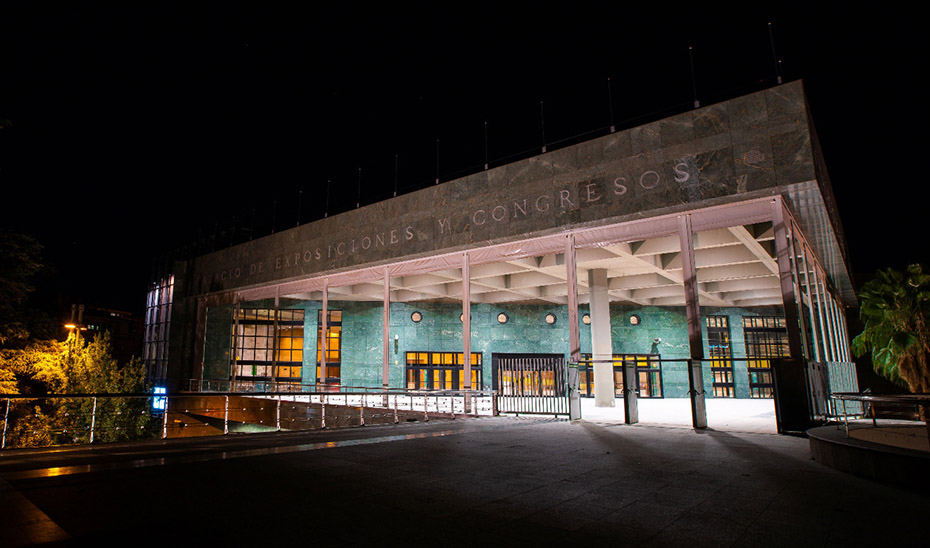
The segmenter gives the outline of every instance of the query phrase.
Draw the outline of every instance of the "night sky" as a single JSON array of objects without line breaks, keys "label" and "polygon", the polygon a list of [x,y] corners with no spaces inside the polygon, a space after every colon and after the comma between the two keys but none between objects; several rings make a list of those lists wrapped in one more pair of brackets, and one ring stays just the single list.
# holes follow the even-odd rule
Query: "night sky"
[{"label": "night sky", "polygon": [[803,80],[847,235],[854,273],[928,260],[925,184],[927,100],[918,79],[927,72],[927,38],[916,17],[901,13],[821,13],[783,7],[767,11],[747,7],[714,13],[698,7],[647,14],[597,9],[503,11],[498,7],[463,4],[412,11],[394,5],[373,11],[358,6],[344,10],[240,9],[221,4],[210,7],[0,8],[0,189],[0,226],[34,235],[45,247],[46,273],[39,283],[47,301],[69,306],[71,302],[141,312],[152,260],[160,254],[235,224],[259,236],[321,218],[326,208],[327,180],[331,180],[330,215],[355,207],[361,167],[361,205],[390,197],[396,180],[401,194],[432,184],[437,176],[444,182],[482,169],[486,153],[492,167],[535,154],[545,142],[551,149],[605,134],[612,120],[620,130],[690,109],[694,100],[687,48],[692,45],[698,97],[704,106],[774,85],[776,73],[767,23],[772,21],[775,46],[785,81]]}]

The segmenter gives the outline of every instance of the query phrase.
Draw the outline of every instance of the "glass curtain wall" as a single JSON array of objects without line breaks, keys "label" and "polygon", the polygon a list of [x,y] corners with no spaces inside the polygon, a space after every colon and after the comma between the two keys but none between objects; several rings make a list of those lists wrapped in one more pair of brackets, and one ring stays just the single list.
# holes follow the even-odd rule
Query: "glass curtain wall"
[{"label": "glass curtain wall", "polygon": [[238,384],[262,381],[299,383],[302,375],[304,327],[304,309],[277,310],[259,305],[242,304],[234,312],[232,358],[234,370],[234,379]]}]

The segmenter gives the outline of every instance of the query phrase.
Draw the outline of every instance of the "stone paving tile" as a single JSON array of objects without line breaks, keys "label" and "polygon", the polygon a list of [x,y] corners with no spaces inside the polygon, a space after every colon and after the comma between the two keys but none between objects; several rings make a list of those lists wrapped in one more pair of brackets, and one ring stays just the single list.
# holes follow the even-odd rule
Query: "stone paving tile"
[{"label": "stone paving tile", "polygon": [[745,524],[740,524],[716,515],[700,512],[690,512],[683,515],[663,529],[648,541],[647,546],[688,546],[689,548],[730,546],[744,533],[747,528]]},{"label": "stone paving tile", "polygon": [[699,505],[712,495],[714,491],[689,489],[671,485],[667,485],[659,489],[640,498],[637,502],[659,505],[684,511],[691,509]]},{"label": "stone paving tile", "polygon": [[596,505],[616,510],[627,506],[635,502],[641,498],[640,494],[618,489],[600,488],[584,495],[584,500]]},{"label": "stone paving tile", "polygon": [[680,516],[679,512],[664,507],[641,503],[634,503],[619,510],[613,512],[581,528],[578,532],[593,536],[609,538],[616,545],[642,545],[672,523]]},{"label": "stone paving tile", "polygon": [[701,502],[693,511],[705,513],[741,524],[746,525],[756,520],[770,505],[772,498],[755,496],[751,493],[725,494],[718,492]]},{"label": "stone paving tile", "polygon": [[[609,546],[845,546],[915,546],[922,537],[930,495],[847,476],[811,461],[806,439],[757,434],[701,433],[681,429],[502,420],[485,422],[453,435],[285,453],[83,473],[50,478],[8,479],[12,487],[64,531],[81,540],[114,539],[149,529],[152,522],[171,524],[173,534],[186,533],[185,544],[275,545],[313,542],[337,546],[408,545],[473,546],[564,546],[597,542]],[[437,424],[404,428],[407,433],[443,428]],[[357,431],[358,436],[384,435],[372,429]],[[168,532],[153,533],[152,539],[172,540]],[[67,464],[46,461],[33,467]],[[91,453],[78,462],[94,462]],[[220,452],[224,442],[213,441]]]},{"label": "stone paving tile", "polygon": [[637,499],[655,492],[667,486],[668,482],[663,478],[650,475],[638,475],[625,478],[596,490],[599,492],[604,489],[611,489],[615,491],[631,493],[636,495]]},{"label": "stone paving tile", "polygon": [[540,501],[536,499],[524,500],[517,498],[508,498],[488,502],[480,506],[477,511],[488,514],[492,514],[506,518],[507,521],[518,519],[539,511],[540,508],[551,505],[550,501]]},{"label": "stone paving tile", "polygon": [[597,505],[583,497],[575,499],[544,508],[523,517],[520,521],[571,531],[581,528],[590,523],[598,520],[615,511],[614,509]]},{"label": "stone paving tile", "polygon": [[827,546],[828,534],[826,530],[818,528],[787,527],[783,524],[760,519],[748,526],[743,534],[732,544],[733,548],[783,548],[787,546],[794,548],[821,547]]},{"label": "stone paving tile", "polygon": [[551,506],[565,501],[574,499],[590,491],[582,484],[574,484],[565,480],[545,485],[539,488],[506,497],[507,499],[522,502],[534,506]]}]

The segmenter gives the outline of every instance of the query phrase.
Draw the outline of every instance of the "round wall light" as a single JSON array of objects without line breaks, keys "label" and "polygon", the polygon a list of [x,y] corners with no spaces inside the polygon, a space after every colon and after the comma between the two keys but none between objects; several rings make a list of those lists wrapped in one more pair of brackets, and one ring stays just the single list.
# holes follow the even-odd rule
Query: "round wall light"
[{"label": "round wall light", "polygon": [[635,314],[634,314],[629,317],[629,321],[630,325],[635,326],[637,326],[641,324],[641,317]]},{"label": "round wall light", "polygon": [[500,312],[497,316],[497,321],[501,324],[506,324],[509,320],[509,316],[504,312]]},{"label": "round wall light", "polygon": [[591,323],[591,319],[590,314],[586,313],[582,315],[582,323],[586,325],[590,325]]},{"label": "round wall light", "polygon": [[557,322],[557,318],[555,314],[550,312],[546,314],[545,318],[545,322],[549,325],[553,325]]},{"label": "round wall light", "polygon": [[411,320],[415,323],[419,323],[422,321],[423,317],[422,313],[419,311],[414,311],[411,315]]}]

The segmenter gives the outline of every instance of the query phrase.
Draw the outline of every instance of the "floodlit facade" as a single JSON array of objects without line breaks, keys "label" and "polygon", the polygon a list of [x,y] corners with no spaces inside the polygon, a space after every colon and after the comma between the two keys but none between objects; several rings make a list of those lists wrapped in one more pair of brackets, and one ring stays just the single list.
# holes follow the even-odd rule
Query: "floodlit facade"
[{"label": "floodlit facade", "polygon": [[525,364],[544,359],[579,365],[581,395],[594,397],[598,406],[615,405],[616,397],[693,398],[696,418],[705,397],[744,398],[773,396],[775,363],[850,362],[844,308],[855,305],[840,220],[800,82],[795,82],[615,133],[320,220],[173,265],[170,273],[152,285],[146,353],[152,378],[174,390],[187,388],[191,379],[224,381],[241,386],[272,381],[307,385],[328,379],[348,386],[397,387],[418,390],[484,388],[506,393],[544,394],[560,390],[565,379],[545,375]]}]

